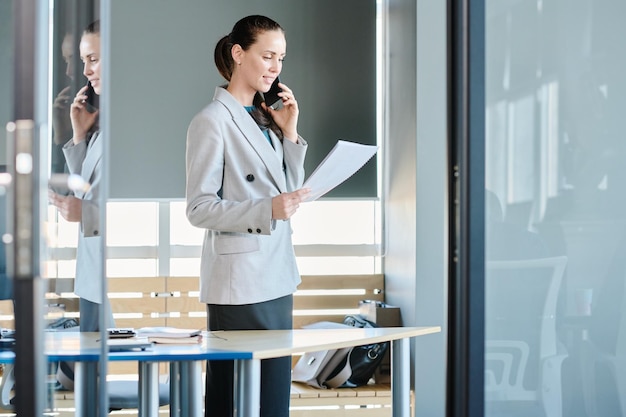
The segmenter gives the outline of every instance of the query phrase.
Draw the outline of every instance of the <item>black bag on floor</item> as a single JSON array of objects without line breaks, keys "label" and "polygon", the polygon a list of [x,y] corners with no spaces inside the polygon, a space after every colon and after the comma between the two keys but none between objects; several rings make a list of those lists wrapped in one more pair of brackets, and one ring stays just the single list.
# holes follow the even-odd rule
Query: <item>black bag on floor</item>
[{"label": "black bag on floor", "polygon": [[[355,387],[367,384],[389,348],[389,342],[369,344],[331,351],[305,353],[299,360],[294,368],[293,380],[303,382],[318,387],[336,388],[341,387]],[[344,320],[343,324],[333,323],[316,323],[308,328],[355,328],[377,327],[375,324],[358,315],[347,315]]]}]

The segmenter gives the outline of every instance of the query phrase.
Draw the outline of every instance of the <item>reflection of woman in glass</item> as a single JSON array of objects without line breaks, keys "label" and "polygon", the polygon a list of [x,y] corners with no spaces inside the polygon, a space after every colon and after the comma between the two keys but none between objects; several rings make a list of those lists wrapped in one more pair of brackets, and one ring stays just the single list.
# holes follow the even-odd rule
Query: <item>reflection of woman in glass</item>
[{"label": "reflection of woman in glass", "polygon": [[[103,257],[103,241],[100,227],[99,205],[103,147],[100,131],[91,132],[97,121],[98,111],[88,111],[87,102],[87,85],[78,91],[70,107],[70,115],[73,134],[71,139],[62,147],[70,173],[82,176],[91,186],[88,190],[76,192],[72,195],[65,196],[49,191],[50,202],[56,206],[64,219],[71,222],[80,222],[80,228],[76,264],[76,272],[74,293],[79,297],[80,319],[80,331],[99,331],[99,306],[103,301],[101,290],[101,281],[97,278],[101,276]],[[101,93],[100,36],[99,20],[88,26],[83,33],[79,47],[81,59],[84,65],[84,73],[97,95]],[[109,323],[112,327],[112,318]]]},{"label": "reflection of woman in glass", "polygon": [[[53,137],[51,153],[51,172],[58,173],[65,171],[65,161],[62,150],[62,147],[72,134],[72,129],[70,115],[70,106],[73,99],[71,96],[72,85],[66,85],[57,95],[53,103],[52,112],[52,127]],[[67,32],[64,37],[61,46],[61,53],[65,66],[65,74],[69,82],[74,81],[74,51],[75,47],[73,33]]]},{"label": "reflection of woman in glass", "polygon": [[[206,229],[201,262],[200,300],[207,304],[209,330],[292,329],[293,293],[300,281],[291,239],[290,219],[310,190],[301,188],[304,178],[304,160],[307,144],[297,133],[298,106],[293,93],[285,84],[280,84],[283,107],[277,110],[267,108],[260,93],[267,92],[281,71],[286,50],[284,31],[275,21],[262,16],[249,16],[236,23],[231,33],[220,40],[215,48],[215,59],[219,72],[229,82],[226,86],[217,88],[212,102],[194,117],[187,131],[187,217],[194,226]],[[291,357],[261,361],[261,416],[288,417],[289,411]],[[206,401],[205,416],[232,416],[233,361],[212,361],[207,364]]]}]

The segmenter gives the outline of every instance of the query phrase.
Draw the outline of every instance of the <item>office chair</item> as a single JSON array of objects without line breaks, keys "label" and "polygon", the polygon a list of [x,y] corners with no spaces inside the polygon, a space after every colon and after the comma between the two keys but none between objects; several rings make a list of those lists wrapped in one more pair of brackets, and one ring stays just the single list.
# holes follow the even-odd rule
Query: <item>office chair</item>
[{"label": "office chair", "polygon": [[[138,382],[134,380],[121,380],[117,381],[108,381],[107,389],[109,397],[109,410],[114,411],[124,409],[135,409],[139,408],[139,391]],[[169,383],[159,383],[159,406],[164,406],[169,404],[170,398],[170,388]]]},{"label": "office chair", "polygon": [[537,259],[487,262],[485,282],[485,407],[497,414],[501,411],[505,415],[541,415],[556,417],[562,417],[561,366],[567,354],[557,338],[556,325],[557,300],[567,258],[563,256]]},{"label": "office chair", "polygon": [[618,247],[614,258],[601,289],[594,297],[591,319],[588,336],[583,342],[581,354],[583,396],[585,404],[585,410],[588,417],[626,416],[626,265],[624,240]]}]

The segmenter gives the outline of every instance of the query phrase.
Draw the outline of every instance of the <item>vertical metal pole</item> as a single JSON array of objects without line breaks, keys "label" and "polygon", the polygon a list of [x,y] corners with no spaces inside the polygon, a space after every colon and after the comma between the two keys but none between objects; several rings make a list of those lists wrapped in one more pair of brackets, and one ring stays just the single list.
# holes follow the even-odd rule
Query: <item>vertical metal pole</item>
[{"label": "vertical metal pole", "polygon": [[76,393],[75,398],[76,417],[92,417],[97,409],[97,404],[99,404],[97,387],[94,383],[98,378],[98,369],[97,362],[75,362],[75,389]]},{"label": "vertical metal pole", "polygon": [[181,372],[180,376],[181,390],[181,408],[180,406],[181,415],[187,417],[201,417],[203,414],[203,395],[202,384],[197,382],[202,380],[202,362],[198,361],[185,361],[180,363],[180,368]]},{"label": "vertical metal pole", "polygon": [[38,261],[38,228],[36,224],[39,220],[39,213],[36,195],[36,165],[33,153],[35,134],[35,125],[33,120],[19,120],[15,123],[9,123],[7,130],[8,143],[12,146],[10,170],[13,180],[9,195],[11,202],[9,210],[11,220],[8,228],[12,237],[11,252],[9,264],[11,277],[14,281],[16,344],[15,374],[16,404],[17,415],[36,416],[42,415],[44,407],[45,385],[44,369],[46,369],[43,352],[43,330],[42,326],[43,304],[42,280],[39,276]]},{"label": "vertical metal pole", "polygon": [[483,417],[484,409],[484,179],[484,115],[485,109],[484,92],[484,1],[460,0],[448,0],[448,90],[449,164],[451,168],[449,183],[450,243],[448,327],[447,417]]},{"label": "vertical metal pole", "polygon": [[159,395],[158,376],[159,372],[158,367],[158,362],[153,362],[139,361],[139,408],[138,413],[140,417],[150,417],[158,415],[159,401]]},{"label": "vertical metal pole", "polygon": [[234,412],[234,417],[258,417],[260,412],[260,391],[261,367],[259,359],[251,359],[247,360],[235,360],[234,363]]},{"label": "vertical metal pole", "polygon": [[410,368],[408,365],[410,362],[410,338],[397,339],[392,341],[392,382],[391,386],[392,394],[392,417],[409,417],[410,413]]},{"label": "vertical metal pole", "polygon": [[[9,193],[9,224],[7,229],[12,237],[10,248],[9,267],[14,284],[14,310],[16,333],[15,386],[16,396],[15,402],[17,414],[23,416],[38,416],[43,414],[45,393],[42,316],[43,292],[39,268],[39,182],[38,130],[36,125],[35,102],[36,82],[37,66],[42,63],[37,61],[37,28],[39,28],[38,9],[42,4],[36,0],[14,1],[14,74],[13,119],[17,122],[7,125],[7,145],[11,148],[8,154],[12,183]],[[46,25],[41,29],[45,31]]]},{"label": "vertical metal pole", "polygon": [[182,383],[181,366],[181,362],[176,361],[174,362],[170,362],[170,375],[169,379],[170,387],[170,417],[181,417],[181,393],[183,382]]}]

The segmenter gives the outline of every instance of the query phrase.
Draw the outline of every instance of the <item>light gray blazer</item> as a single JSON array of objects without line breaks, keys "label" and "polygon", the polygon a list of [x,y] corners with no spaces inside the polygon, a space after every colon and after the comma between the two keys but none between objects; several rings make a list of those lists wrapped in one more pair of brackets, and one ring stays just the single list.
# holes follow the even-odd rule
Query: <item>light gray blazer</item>
[{"label": "light gray blazer", "polygon": [[287,140],[281,141],[271,132],[272,146],[248,112],[223,88],[217,87],[213,101],[192,119],[187,132],[186,167],[187,184],[186,188],[187,216],[192,225],[206,229],[202,252],[200,278],[200,301],[205,303],[238,305],[256,303],[275,299],[293,293],[300,281],[291,238],[291,222],[271,220],[272,208],[271,199],[280,193],[294,191],[302,186],[304,179],[304,161],[307,144],[301,137],[295,144]]},{"label": "light gray blazer", "polygon": [[82,215],[80,226],[76,260],[76,273],[74,285],[74,293],[80,297],[96,303],[102,303],[102,296],[100,275],[102,270],[103,252],[103,243],[102,234],[99,229],[100,224],[99,207],[100,190],[102,175],[102,164],[103,146],[100,131],[93,134],[88,144],[84,141],[76,145],[70,140],[62,147],[70,173],[79,175],[91,184],[91,188],[86,192],[77,191],[73,194],[82,200]]}]

